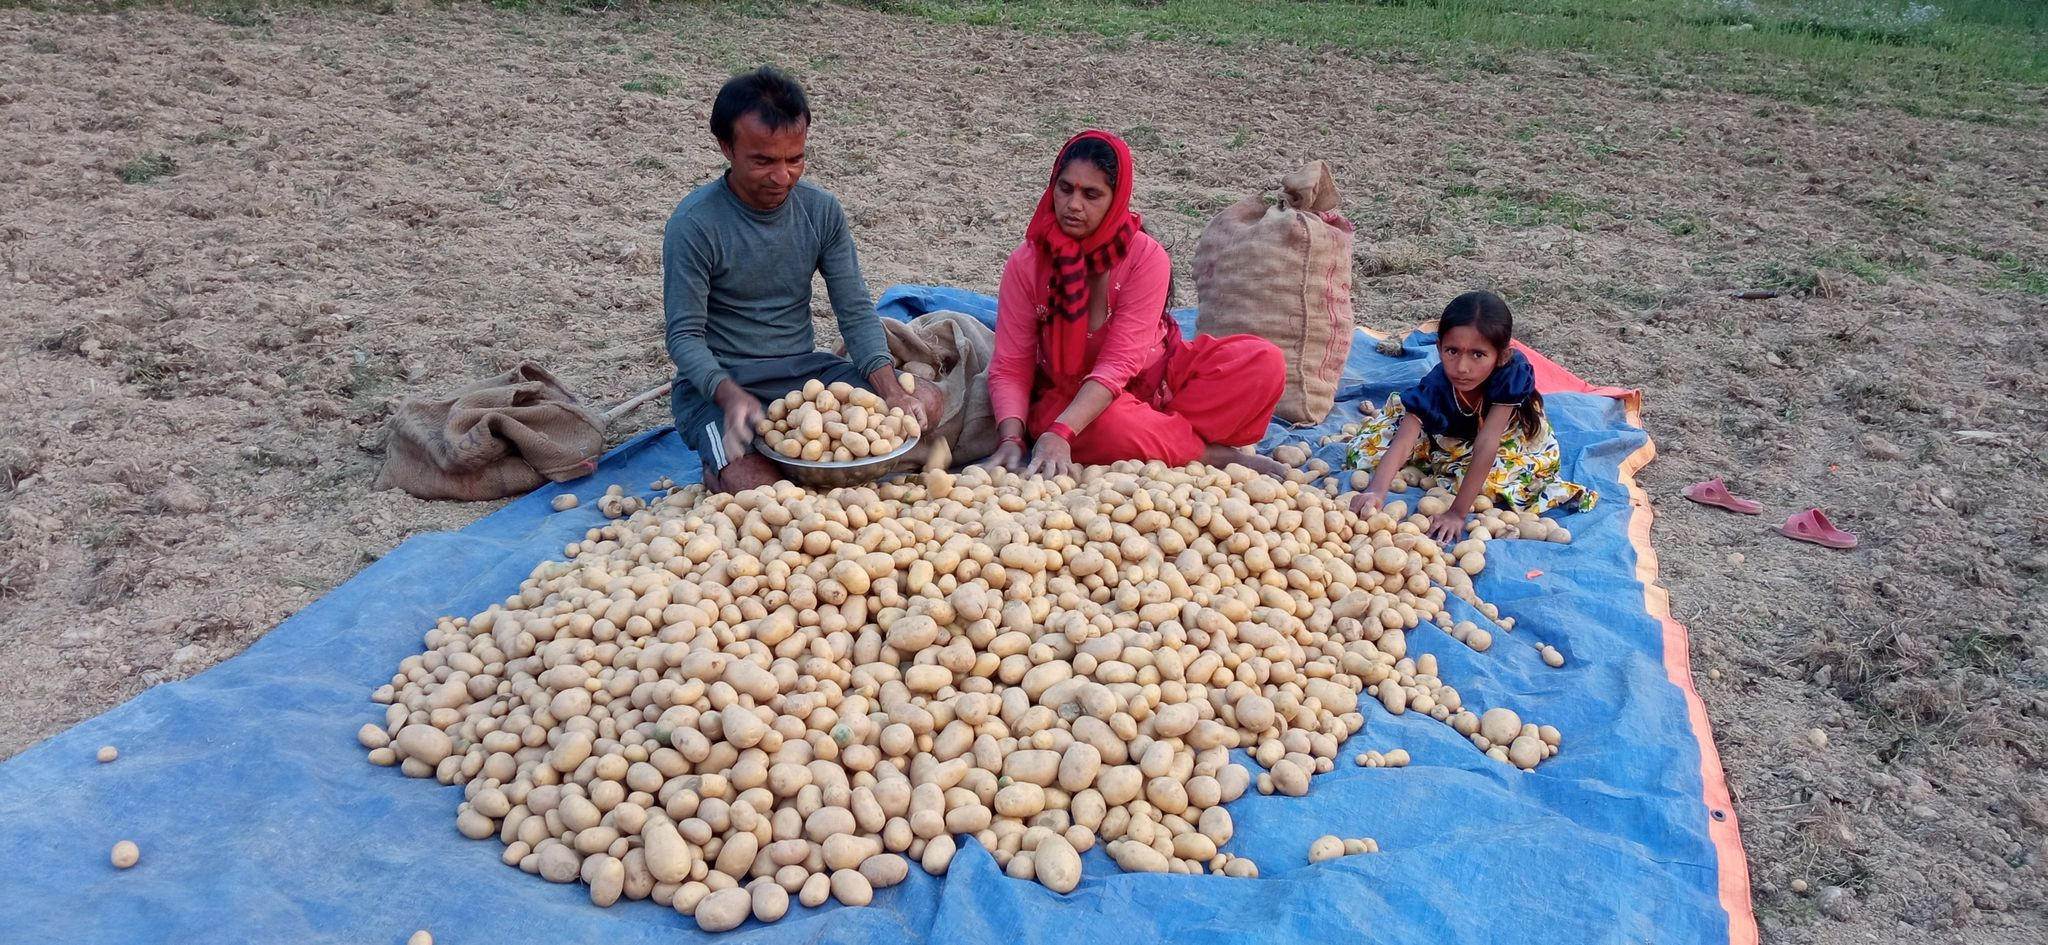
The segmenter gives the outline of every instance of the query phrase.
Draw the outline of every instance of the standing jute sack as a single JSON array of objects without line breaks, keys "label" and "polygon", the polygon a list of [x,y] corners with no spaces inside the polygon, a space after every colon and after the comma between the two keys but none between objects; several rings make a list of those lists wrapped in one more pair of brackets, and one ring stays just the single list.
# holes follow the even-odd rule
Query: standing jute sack
[{"label": "standing jute sack", "polygon": [[1269,207],[1262,195],[1254,195],[1220,212],[1198,241],[1193,272],[1198,296],[1197,332],[1219,336],[1250,334],[1270,340],[1285,354],[1287,378],[1275,415],[1294,424],[1318,423],[1331,411],[1355,330],[1351,297],[1352,224],[1336,211],[1339,197],[1326,162],[1317,161],[1282,179],[1282,204]]}]

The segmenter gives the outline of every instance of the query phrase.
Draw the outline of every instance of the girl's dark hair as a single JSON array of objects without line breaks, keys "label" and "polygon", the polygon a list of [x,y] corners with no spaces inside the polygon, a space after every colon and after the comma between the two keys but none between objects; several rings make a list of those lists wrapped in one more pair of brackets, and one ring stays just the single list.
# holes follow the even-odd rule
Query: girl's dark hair
[{"label": "girl's dark hair", "polygon": [[1095,136],[1075,141],[1065,148],[1058,159],[1056,176],[1075,161],[1086,161],[1094,165],[1106,175],[1113,189],[1121,189],[1124,185],[1121,179],[1116,152],[1107,142]]},{"label": "girl's dark hair", "polygon": [[[1453,299],[1445,308],[1437,326],[1439,340],[1454,327],[1470,327],[1496,349],[1500,364],[1505,364],[1512,350],[1513,320],[1511,312],[1505,301],[1493,293],[1481,290],[1468,292]],[[1520,427],[1526,437],[1535,437],[1541,429],[1543,405],[1541,394],[1532,389],[1529,396],[1515,411],[1515,425]]]},{"label": "girl's dark hair", "polygon": [[799,124],[809,125],[811,116],[804,90],[796,81],[772,67],[764,66],[754,71],[735,75],[725,83],[715,99],[710,118],[710,127],[717,140],[728,145],[733,144],[734,126],[738,120],[749,113],[757,115],[770,131],[778,131]]}]

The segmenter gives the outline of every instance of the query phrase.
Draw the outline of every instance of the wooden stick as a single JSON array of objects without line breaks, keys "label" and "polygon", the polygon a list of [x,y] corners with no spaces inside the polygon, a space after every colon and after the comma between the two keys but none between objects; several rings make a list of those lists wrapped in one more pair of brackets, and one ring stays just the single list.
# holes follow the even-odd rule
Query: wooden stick
[{"label": "wooden stick", "polygon": [[608,425],[620,417],[646,403],[670,392],[673,382],[668,382],[648,390],[625,401],[601,414],[601,419]]}]

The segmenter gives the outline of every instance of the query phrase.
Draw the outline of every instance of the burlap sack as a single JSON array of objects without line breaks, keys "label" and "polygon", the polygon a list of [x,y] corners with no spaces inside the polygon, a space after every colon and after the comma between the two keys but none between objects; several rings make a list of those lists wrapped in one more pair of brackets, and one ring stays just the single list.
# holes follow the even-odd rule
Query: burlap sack
[{"label": "burlap sack", "polygon": [[920,384],[933,383],[944,393],[945,408],[939,421],[925,430],[918,445],[905,455],[898,469],[922,468],[934,443],[943,438],[950,446],[953,467],[975,462],[993,453],[998,441],[988,390],[987,373],[993,353],[994,331],[968,314],[941,310],[925,313],[909,321],[882,320],[891,354],[902,371],[918,376]]},{"label": "burlap sack", "polygon": [[1197,331],[1218,336],[1249,333],[1272,341],[1286,356],[1287,381],[1275,415],[1295,424],[1319,423],[1332,408],[1354,333],[1351,287],[1352,224],[1337,212],[1338,194],[1326,163],[1318,160],[1282,180],[1282,204],[1271,207],[1257,194],[1223,210],[1207,227],[1197,245],[1193,272],[1198,296]]},{"label": "burlap sack", "polygon": [[548,481],[568,481],[591,473],[604,445],[603,420],[582,405],[547,370],[532,362],[523,362],[504,374],[468,385],[446,399],[406,399],[389,420],[385,463],[372,489],[398,488],[427,499],[487,500],[527,492]]}]

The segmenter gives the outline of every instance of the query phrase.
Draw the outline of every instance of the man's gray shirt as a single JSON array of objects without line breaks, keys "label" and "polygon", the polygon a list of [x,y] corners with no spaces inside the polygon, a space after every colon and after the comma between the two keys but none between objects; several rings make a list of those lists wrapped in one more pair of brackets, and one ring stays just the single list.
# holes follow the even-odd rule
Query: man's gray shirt
[{"label": "man's gray shirt", "polygon": [[841,206],[829,192],[801,180],[779,207],[766,212],[743,204],[722,176],[695,189],[679,203],[664,229],[663,258],[666,347],[678,368],[677,385],[687,384],[708,401],[728,374],[725,365],[741,360],[781,357],[814,351],[815,338],[810,311],[813,273],[822,273],[850,360],[864,377],[892,363],[883,331],[860,273],[851,231]]}]

